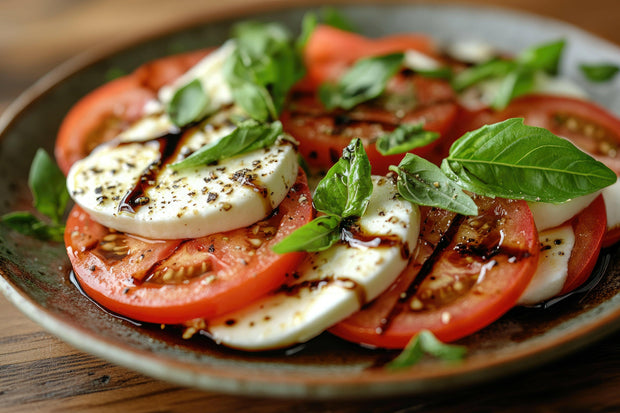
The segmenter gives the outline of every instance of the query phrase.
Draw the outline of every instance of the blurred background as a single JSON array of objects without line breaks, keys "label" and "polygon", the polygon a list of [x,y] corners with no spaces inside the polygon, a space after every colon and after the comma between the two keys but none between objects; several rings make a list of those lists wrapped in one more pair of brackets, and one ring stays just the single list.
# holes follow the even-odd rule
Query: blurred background
[{"label": "blurred background", "polygon": [[[101,45],[122,45],[188,24],[197,23],[215,15],[229,15],[231,8],[244,11],[253,7],[272,7],[297,1],[301,4],[318,3],[306,0],[95,0],[0,0],[0,110],[4,108],[37,79],[62,62],[74,56]],[[434,1],[428,0],[427,3],[451,3],[492,5],[540,14],[562,20],[620,44],[620,30],[615,30],[620,13],[620,2],[616,0],[552,0],[466,0]]]}]

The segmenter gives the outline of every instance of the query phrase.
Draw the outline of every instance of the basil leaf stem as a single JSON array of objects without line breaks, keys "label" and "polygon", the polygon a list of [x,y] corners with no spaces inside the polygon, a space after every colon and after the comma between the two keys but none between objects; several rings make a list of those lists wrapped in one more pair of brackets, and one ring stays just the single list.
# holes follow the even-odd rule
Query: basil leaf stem
[{"label": "basil leaf stem", "polygon": [[404,53],[394,53],[386,55],[370,57],[358,60],[351,69],[344,74],[338,83],[334,84],[328,83],[322,84],[319,88],[319,97],[326,108],[329,110],[336,108],[350,109],[359,104],[377,97],[382,94],[389,80],[399,71],[402,66],[404,57]]},{"label": "basil leaf stem", "polygon": [[174,169],[180,169],[203,166],[211,164],[222,159],[228,158],[246,153],[272,145],[282,133],[282,124],[278,121],[271,123],[260,123],[254,120],[248,120],[241,123],[230,133],[212,144],[204,146],[183,160],[169,166]]},{"label": "basil leaf stem", "polygon": [[617,177],[614,172],[604,165],[576,147],[567,140],[556,136],[545,129],[524,125],[522,119],[514,118],[491,125],[486,125],[479,129],[465,134],[451,146],[448,157],[443,160],[441,168],[446,175],[464,189],[481,195],[550,203],[560,203],[576,197],[592,193],[616,182]]},{"label": "basil leaf stem", "polygon": [[392,370],[396,370],[413,366],[421,360],[426,353],[444,361],[451,361],[453,362],[462,360],[466,354],[467,350],[465,346],[446,344],[437,339],[433,333],[427,330],[420,330],[410,341],[402,352],[394,359],[390,362],[386,364],[386,368]]},{"label": "basil leaf stem", "polygon": [[438,166],[416,155],[408,152],[398,166],[390,166],[390,170],[397,173],[398,177],[397,187],[400,195],[405,199],[415,204],[442,208],[451,211],[465,215],[475,215],[479,212],[476,204],[459,186],[445,175]]},{"label": "basil leaf stem", "polygon": [[400,124],[394,131],[385,134],[379,137],[376,143],[376,147],[379,153],[383,155],[390,155],[408,152],[413,149],[427,145],[439,138],[440,134],[436,132],[424,130],[422,122],[418,124]]}]

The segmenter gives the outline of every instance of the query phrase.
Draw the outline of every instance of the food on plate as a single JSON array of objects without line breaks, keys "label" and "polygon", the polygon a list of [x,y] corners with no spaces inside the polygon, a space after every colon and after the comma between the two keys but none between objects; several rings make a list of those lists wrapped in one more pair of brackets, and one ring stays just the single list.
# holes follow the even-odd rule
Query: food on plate
[{"label": "food on plate", "polygon": [[432,38],[421,34],[401,34],[374,39],[325,25],[305,25],[306,32],[297,41],[279,24],[247,22],[235,27],[233,38],[217,48],[158,59],[91,92],[71,109],[60,129],[54,153],[75,204],[68,217],[64,238],[77,280],[88,295],[111,311],[144,322],[185,325],[187,337],[200,330],[222,345],[250,351],[284,348],[327,332],[365,346],[401,349],[423,332],[450,343],[486,327],[517,305],[534,305],[575,289],[589,278],[602,248],[620,239],[618,156],[620,120],[586,99],[580,89],[556,76],[564,41],[534,46],[515,56],[506,56],[488,47],[479,50],[440,47]]}]

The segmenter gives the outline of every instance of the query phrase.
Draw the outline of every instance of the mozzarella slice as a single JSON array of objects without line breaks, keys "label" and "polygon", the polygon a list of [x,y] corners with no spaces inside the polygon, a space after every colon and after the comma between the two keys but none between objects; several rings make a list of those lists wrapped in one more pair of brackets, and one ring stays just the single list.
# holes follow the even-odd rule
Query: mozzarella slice
[{"label": "mozzarella slice", "polygon": [[616,183],[603,189],[602,194],[605,202],[607,217],[607,225],[608,229],[620,227],[620,180],[617,180]]},{"label": "mozzarella slice", "polygon": [[[284,198],[296,179],[298,168],[296,151],[293,143],[281,138],[274,146],[224,160],[215,165],[175,170],[163,166],[151,176],[144,173],[161,157],[158,140],[125,143],[117,146],[103,146],[84,159],[74,164],[67,177],[67,185],[72,198],[96,221],[110,228],[148,238],[164,239],[195,238],[210,234],[247,226],[267,216]],[[228,123],[224,111],[208,120],[204,129],[195,131],[175,152],[176,158],[169,161],[181,160],[181,153],[190,153],[227,135],[235,128]],[[147,182],[143,194],[138,194],[144,203],[133,212],[126,212],[122,207],[124,197],[138,187],[145,178]]]},{"label": "mozzarella slice", "polygon": [[[236,312],[208,322],[208,331],[215,341],[231,347],[248,350],[262,350],[280,348],[307,341],[354,312],[385,290],[396,278],[407,264],[406,252],[410,254],[415,246],[419,232],[420,218],[418,207],[397,197],[397,190],[393,181],[380,177],[374,177],[374,190],[365,215],[359,221],[362,233],[376,236],[377,245],[369,246],[338,243],[325,251],[309,254],[298,269],[280,289]],[[378,242],[382,239],[390,240],[384,243]]]},{"label": "mozzarella slice", "polygon": [[539,232],[555,227],[567,221],[579,213],[588,206],[601,192],[597,192],[572,199],[563,203],[557,204],[538,202],[527,202],[533,215],[536,226]]},{"label": "mozzarella slice", "polygon": [[568,272],[568,262],[570,258],[575,241],[575,235],[571,225],[564,225],[540,233],[539,238],[541,246],[541,252],[537,269],[530,284],[519,299],[517,304],[524,305],[532,305],[549,299],[558,295],[561,291],[565,283]]}]

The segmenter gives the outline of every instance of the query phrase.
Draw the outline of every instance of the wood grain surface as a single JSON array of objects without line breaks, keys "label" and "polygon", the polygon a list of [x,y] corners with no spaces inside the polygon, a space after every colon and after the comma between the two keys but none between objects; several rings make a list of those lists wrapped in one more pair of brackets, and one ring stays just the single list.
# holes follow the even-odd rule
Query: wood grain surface
[{"label": "wood grain surface", "polygon": [[[299,400],[248,398],[183,388],[150,378],[76,350],[46,332],[39,325],[25,317],[4,298],[0,297],[0,412],[119,411],[146,412],[198,411],[219,412],[432,412],[522,412],[620,412],[620,333],[615,333],[604,340],[551,364],[514,376],[482,385],[442,394],[368,401],[318,402]],[[61,62],[102,42],[119,44],[151,35],[164,28],[173,28],[200,21],[210,15],[221,13],[232,4],[284,4],[284,1],[230,0],[223,1],[161,0],[1,0],[0,8],[0,111],[4,108],[35,80]],[[620,44],[620,3],[616,0],[509,0],[503,1],[479,0],[446,2],[501,6],[540,14],[568,22]]]}]

